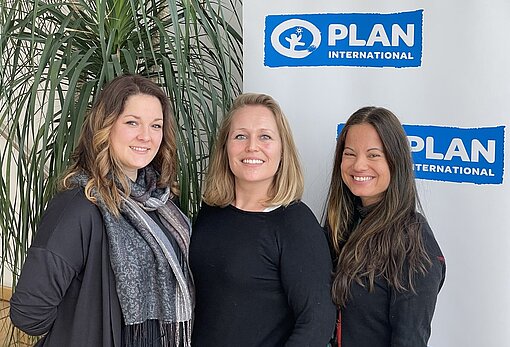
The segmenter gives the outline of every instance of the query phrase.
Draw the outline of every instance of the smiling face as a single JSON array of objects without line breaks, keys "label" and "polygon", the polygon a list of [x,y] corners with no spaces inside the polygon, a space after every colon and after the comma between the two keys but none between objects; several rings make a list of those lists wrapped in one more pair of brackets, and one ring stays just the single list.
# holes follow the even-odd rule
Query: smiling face
[{"label": "smiling face", "polygon": [[163,113],[161,104],[158,98],[150,95],[140,94],[130,96],[126,101],[123,112],[119,115],[111,129],[110,136],[110,144],[113,154],[121,166],[123,171],[131,180],[135,181],[137,177],[137,171],[151,163],[158,151],[163,138]]},{"label": "smiling face", "polygon": [[273,114],[267,107],[259,105],[249,105],[243,107],[236,111],[232,118],[227,143],[227,153],[229,162],[229,166],[235,178],[236,187],[255,187],[267,194],[270,186],[279,167],[282,151],[282,144],[275,118]]},{"label": "smiling face", "polygon": [[381,140],[375,128],[371,125],[366,123],[351,126],[347,132],[341,165],[342,179],[353,194],[361,198],[363,206],[370,205],[377,202],[382,198],[383,194],[388,188],[391,177],[390,171]]}]

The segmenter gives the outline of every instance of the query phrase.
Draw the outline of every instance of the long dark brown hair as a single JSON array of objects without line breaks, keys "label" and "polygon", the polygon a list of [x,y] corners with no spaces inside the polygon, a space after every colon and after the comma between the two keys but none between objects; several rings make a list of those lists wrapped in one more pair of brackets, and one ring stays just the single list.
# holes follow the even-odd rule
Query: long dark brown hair
[{"label": "long dark brown hair", "polygon": [[[417,273],[425,273],[431,262],[424,247],[418,213],[421,209],[417,193],[409,144],[405,133],[397,117],[390,111],[381,107],[364,107],[355,112],[347,121],[337,140],[334,163],[326,208],[326,224],[337,259],[332,290],[333,301],[339,306],[344,306],[350,295],[350,288],[354,281],[373,290],[376,277],[382,277],[397,291],[414,290],[413,279]],[[341,177],[341,165],[347,133],[352,125],[369,124],[375,128],[382,142],[390,173],[390,182],[380,201],[371,206],[370,211],[358,225],[354,218],[356,205],[361,203],[359,198],[353,195]]]},{"label": "long dark brown hair", "polygon": [[[130,195],[128,180],[110,147],[110,136],[111,129],[117,119],[123,113],[127,98],[138,94],[154,96],[160,101],[163,113],[163,137],[158,152],[150,164],[160,173],[158,186],[171,186],[174,194],[178,193],[176,180],[177,168],[177,157],[174,118],[169,99],[161,87],[147,78],[137,75],[126,74],[118,77],[109,82],[100,93],[88,115],[83,125],[77,146],[71,159],[72,164],[64,175],[60,185],[62,189],[72,188],[75,184],[72,179],[76,174],[83,173],[87,174],[90,179],[85,188],[86,197],[91,201],[96,202],[91,190],[96,190],[105,202],[106,206],[114,215],[118,215],[122,195]],[[120,182],[121,188],[116,185],[115,181]]]}]

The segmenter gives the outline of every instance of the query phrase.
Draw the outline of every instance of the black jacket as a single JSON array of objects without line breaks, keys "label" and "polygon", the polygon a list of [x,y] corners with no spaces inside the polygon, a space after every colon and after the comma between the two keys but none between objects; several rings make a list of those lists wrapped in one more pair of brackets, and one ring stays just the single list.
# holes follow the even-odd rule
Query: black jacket
[{"label": "black jacket", "polygon": [[108,253],[108,242],[101,213],[97,207],[86,199],[82,189],[77,188],[60,193],[51,201],[42,219],[34,240],[30,248],[17,285],[10,302],[10,316],[13,324],[30,335],[46,335],[36,346],[56,346],[88,347],[92,346],[113,347],[120,347],[121,343],[122,316],[115,287],[115,279],[110,264]]}]

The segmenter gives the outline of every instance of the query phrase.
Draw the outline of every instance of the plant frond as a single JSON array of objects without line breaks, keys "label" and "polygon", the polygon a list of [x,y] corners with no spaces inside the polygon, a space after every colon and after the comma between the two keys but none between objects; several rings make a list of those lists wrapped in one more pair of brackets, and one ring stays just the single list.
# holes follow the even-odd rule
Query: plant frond
[{"label": "plant frond", "polygon": [[137,73],[151,78],[166,90],[171,99],[178,126],[177,133],[179,165],[178,178],[181,190],[180,200],[181,208],[192,218],[196,217],[201,199],[201,185],[219,122],[235,97],[241,92],[242,64],[241,1],[181,0],[73,0],[66,2],[54,0],[0,0],[0,149],[1,176],[0,180],[1,284],[9,273],[14,287],[38,223],[48,202],[56,192],[57,181],[67,166],[89,108],[98,92],[106,82],[123,73]]}]

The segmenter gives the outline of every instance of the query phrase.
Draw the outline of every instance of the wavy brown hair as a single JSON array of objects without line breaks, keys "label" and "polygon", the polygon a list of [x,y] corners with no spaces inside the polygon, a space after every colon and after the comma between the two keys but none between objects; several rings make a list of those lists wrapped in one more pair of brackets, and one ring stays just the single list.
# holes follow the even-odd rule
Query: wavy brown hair
[{"label": "wavy brown hair", "polygon": [[243,107],[261,105],[270,110],[274,116],[282,144],[282,156],[280,164],[268,192],[269,200],[262,202],[267,205],[287,205],[296,200],[301,199],[304,188],[304,181],[297,151],[289,124],[278,103],[270,95],[254,93],[246,93],[237,97],[227,115],[223,118],[212,154],[205,183],[203,199],[209,205],[223,207],[233,202],[235,198],[235,178],[229,166],[227,150],[227,143],[233,116]]},{"label": "wavy brown hair", "polygon": [[[413,279],[417,273],[425,273],[431,262],[424,247],[418,212],[421,208],[417,194],[410,148],[406,135],[397,117],[390,111],[381,107],[364,107],[355,112],[347,121],[337,140],[335,155],[326,208],[326,224],[337,259],[332,290],[333,301],[339,306],[344,306],[350,295],[350,286],[355,282],[364,286],[368,284],[369,290],[373,290],[375,277],[382,277],[394,288],[398,291],[414,290]],[[374,204],[365,218],[359,224],[354,220],[355,206],[360,203],[359,198],[353,195],[341,177],[341,164],[347,134],[352,125],[369,124],[375,128],[383,144],[385,156],[389,167],[391,180],[380,201]]]},{"label": "wavy brown hair", "polygon": [[157,184],[161,187],[166,186],[171,187],[174,194],[178,193],[176,180],[177,160],[174,118],[169,99],[162,89],[158,85],[147,78],[137,75],[122,75],[109,82],[100,93],[88,115],[82,127],[77,146],[71,158],[72,163],[64,175],[60,185],[64,189],[74,188],[76,184],[72,178],[77,174],[84,173],[89,176],[89,180],[85,187],[85,194],[90,201],[96,203],[93,193],[94,190],[101,196],[106,206],[114,215],[118,215],[122,196],[128,196],[130,191],[128,180],[110,146],[110,134],[112,126],[124,110],[125,104],[129,97],[140,94],[154,96],[160,101],[163,113],[163,138],[158,152],[150,165],[160,173]]}]

